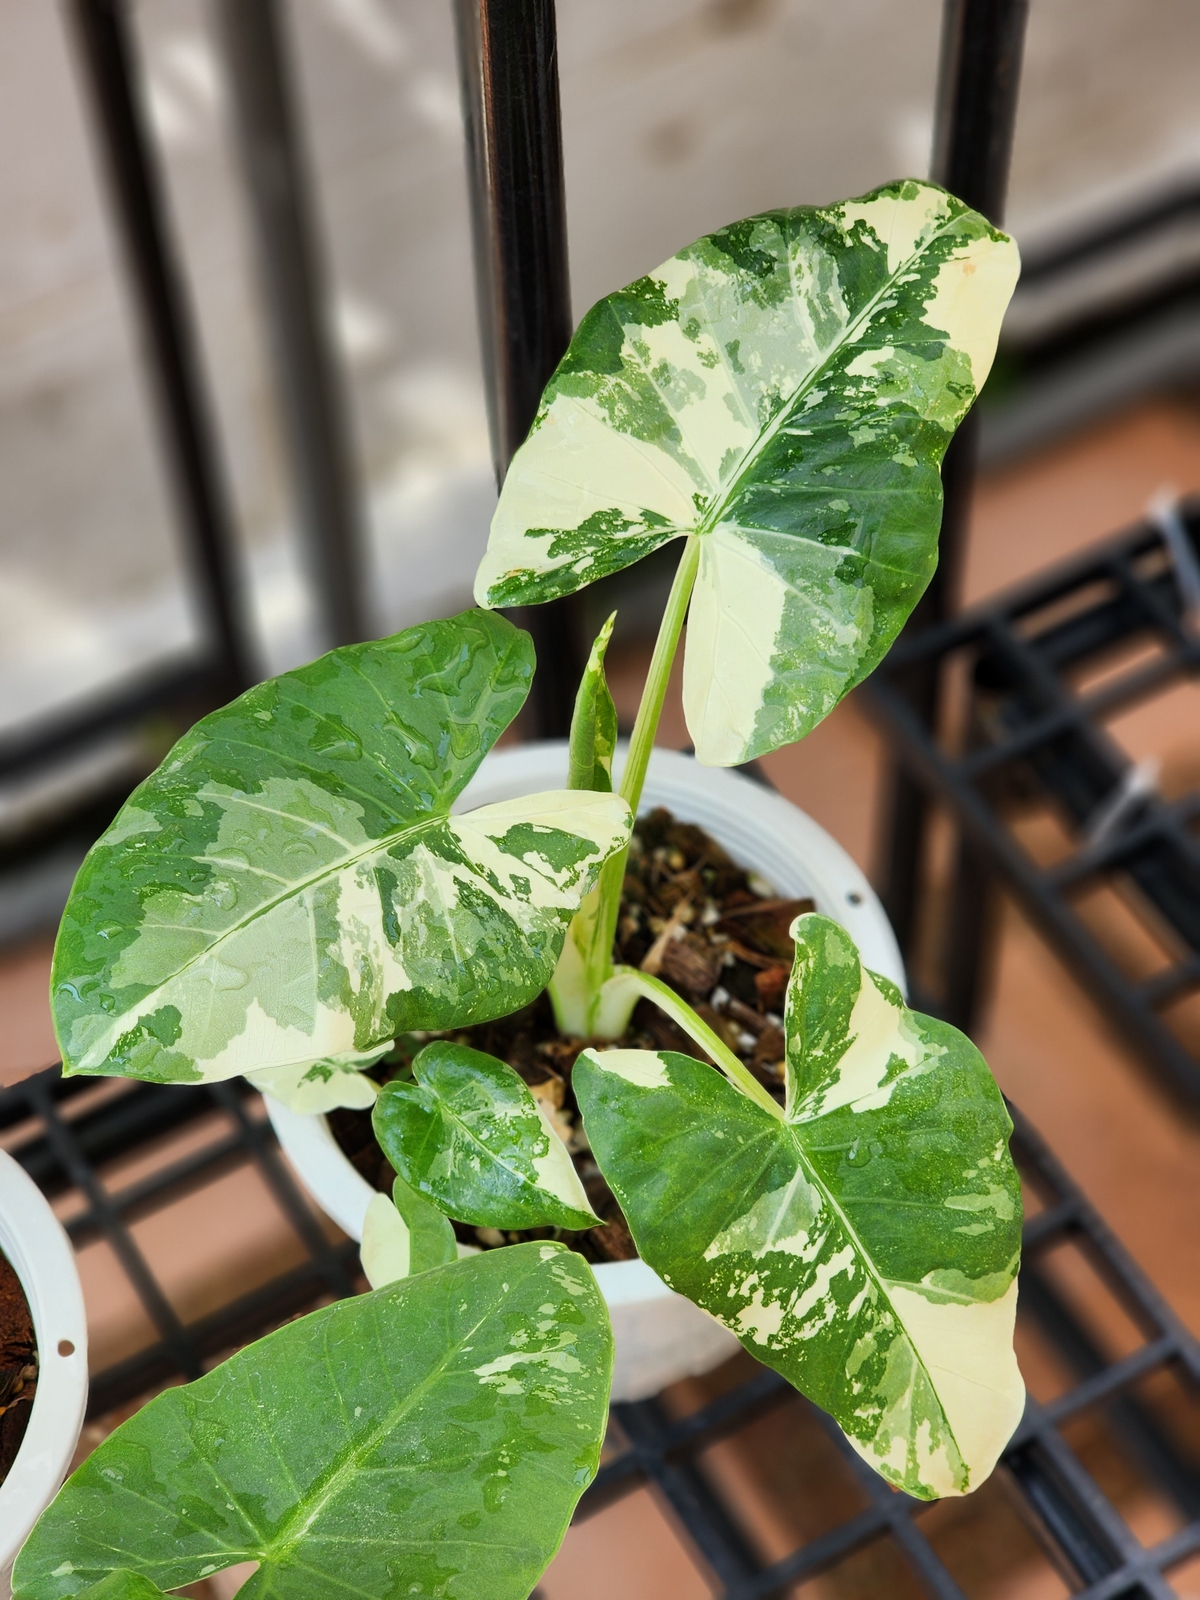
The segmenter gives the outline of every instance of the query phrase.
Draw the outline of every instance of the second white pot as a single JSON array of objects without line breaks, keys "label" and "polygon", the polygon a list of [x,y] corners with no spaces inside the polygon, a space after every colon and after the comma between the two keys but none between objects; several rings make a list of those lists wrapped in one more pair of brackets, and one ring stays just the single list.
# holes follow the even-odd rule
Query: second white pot
[{"label": "second white pot", "polygon": [[7,1600],[12,1563],[42,1510],[55,1495],[67,1471],[82,1426],[87,1393],[87,1339],[83,1297],[74,1254],[63,1229],[39,1189],[11,1156],[0,1150],[0,1247],[16,1272],[28,1301],[39,1355],[39,1375],[26,1432],[9,1473],[0,1487],[0,1596]]},{"label": "second white pot", "polygon": [[[739,865],[760,875],[780,896],[813,898],[818,910],[842,923],[858,944],[865,965],[906,987],[897,943],[877,898],[858,866],[824,830],[782,796],[731,770],[705,767],[681,753],[656,748],[651,759],[641,809],[665,805],[682,821],[695,823],[710,833]],[[603,1264],[594,1269],[612,1316],[616,1348],[613,1401],[643,1399],[681,1378],[707,1372],[739,1348],[734,1335],[667,1285],[641,1260]],[[324,1116],[298,1115],[267,1097],[267,1108],[280,1142],[304,1184],[326,1213],[351,1237],[360,1239],[366,1208],[374,1192],[336,1145]],[[456,804],[455,812],[564,786],[567,772],[566,742],[547,742],[491,752]]]}]

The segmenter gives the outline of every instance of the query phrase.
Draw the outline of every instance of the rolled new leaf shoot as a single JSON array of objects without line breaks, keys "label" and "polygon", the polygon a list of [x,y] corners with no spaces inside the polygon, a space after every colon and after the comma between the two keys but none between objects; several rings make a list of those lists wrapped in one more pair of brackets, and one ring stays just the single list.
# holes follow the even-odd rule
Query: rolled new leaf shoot
[{"label": "rolled new leaf shoot", "polygon": [[593,644],[577,693],[570,730],[568,788],[607,792],[613,791],[612,765],[617,739],[617,714],[606,680],[604,663],[616,616],[615,610],[608,618]]},{"label": "rolled new leaf shoot", "polygon": [[72,1476],[41,1519],[15,1564],[14,1600],[67,1600],[122,1571],[102,1600],[143,1600],[136,1579],[172,1591],[245,1561],[260,1564],[239,1592],[243,1600],[310,1600],[322,1596],[462,1595],[475,1600],[525,1600],[560,1542],[577,1500],[596,1472],[613,1365],[607,1310],[587,1262],[554,1243],[530,1243],[472,1257],[319,1310],[241,1351],[199,1381],[160,1394],[107,1438]]},{"label": "rolled new leaf shoot", "polygon": [[160,1081],[217,1080],[247,1071],[287,1069],[300,1081],[320,1063],[362,1064],[405,1029],[462,1026],[508,1013],[535,998],[553,971],[569,920],[606,857],[629,838],[628,808],[615,796],[560,790],[451,817],[449,809],[525,699],[534,666],[530,638],[499,617],[473,611],[406,630],[383,642],[347,647],[255,688],[196,725],[134,794],[85,860],[69,901],[55,950],[52,991],[55,1024],[67,1072],[116,1074]]},{"label": "rolled new leaf shoot", "polygon": [[684,710],[699,761],[720,766],[739,763],[805,735],[882,657],[934,572],[942,499],[939,468],[947,444],[984,382],[1019,266],[1015,244],[952,196],[931,184],[907,179],[842,204],[767,212],[706,236],[588,312],[546,389],[534,426],[509,468],[476,586],[477,600],[489,606],[539,602],[572,592],[678,538],[688,543],[680,567],[698,557],[684,660]]},{"label": "rolled new leaf shoot", "polygon": [[384,1194],[375,1194],[368,1205],[362,1232],[360,1256],[364,1273],[373,1289],[455,1261],[459,1255],[452,1225],[442,1211],[410,1187],[402,1178],[396,1177],[391,1200]]},{"label": "rolled new leaf shoot", "polygon": [[1012,1347],[1021,1218],[1020,1187],[1006,1144],[1012,1125],[985,1063],[971,1042],[947,1024],[908,1010],[893,984],[863,969],[849,935],[830,919],[813,914],[795,922],[796,959],[785,1006],[787,1109],[767,1110],[707,1066],[679,1053],[584,1052],[572,1078],[593,1152],[623,1209],[642,1257],[669,1283],[728,1325],[756,1357],[776,1369],[835,1418],[855,1448],[891,1483],[922,1499],[966,1493],[986,1478],[1021,1416],[1024,1394]]},{"label": "rolled new leaf shoot", "polygon": [[378,1098],[373,1115],[374,1132],[385,1155],[410,1186],[455,1219],[475,1225],[509,1229],[549,1226],[581,1231],[598,1224],[568,1152],[541,1105],[513,1068],[482,1052],[447,1041],[433,1041],[413,1061],[413,1082],[389,1082]]},{"label": "rolled new leaf shoot", "polygon": [[[570,925],[549,991],[559,1031],[567,1035],[590,1036],[595,999],[610,973],[612,936],[616,907],[609,902],[619,899],[624,876],[625,851],[611,856],[596,887],[587,893]],[[594,643],[577,694],[570,731],[568,788],[607,792],[612,790],[612,764],[617,738],[617,713],[605,678],[604,662],[616,615],[612,612]]]}]

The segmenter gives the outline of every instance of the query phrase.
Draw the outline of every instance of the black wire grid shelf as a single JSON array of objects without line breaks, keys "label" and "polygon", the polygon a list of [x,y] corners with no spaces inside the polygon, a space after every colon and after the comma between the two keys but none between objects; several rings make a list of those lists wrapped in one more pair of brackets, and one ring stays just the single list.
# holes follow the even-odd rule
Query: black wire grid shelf
[{"label": "black wire grid shelf", "polygon": [[[56,1067],[0,1093],[0,1140],[64,1212],[75,1248],[104,1239],[155,1331],[153,1343],[93,1376],[88,1416],[100,1416],[170,1382],[197,1377],[220,1357],[315,1303],[361,1288],[355,1245],[331,1241],[281,1157],[258,1096],[241,1082],[181,1088],[61,1077]],[[1173,1596],[1170,1570],[1200,1555],[1200,1472],[1182,1420],[1200,1393],[1200,1348],[1024,1118],[1015,1113],[1014,1151],[1026,1185],[1027,1205],[1019,1326],[1032,1330],[1066,1375],[1051,1398],[1030,1402],[998,1472],[1025,1523],[1069,1590],[1095,1600]],[[576,1516],[582,1520],[649,1483],[704,1580],[725,1600],[750,1600],[787,1594],[868,1549],[887,1544],[904,1568],[905,1591],[950,1600],[972,1598],[922,1525],[930,1507],[890,1490],[809,1404],[769,1369],[755,1374],[683,1416],[665,1399],[616,1406],[604,1461]],[[188,1325],[181,1320],[134,1235],[135,1224],[250,1163],[257,1168],[304,1253],[303,1262]],[[744,1434],[771,1412],[788,1418],[793,1452],[811,1449],[814,1427],[823,1429],[855,1486],[852,1506],[837,1520],[778,1559],[767,1559],[701,1458],[714,1443]],[[1097,1414],[1168,1514],[1172,1532],[1146,1548],[1087,1465],[1087,1447],[1072,1441],[1071,1425]],[[1067,1247],[1081,1255],[1134,1334],[1114,1343],[1110,1321],[1091,1299],[1070,1294],[1053,1269],[1053,1257]],[[187,1153],[122,1184],[119,1169],[190,1128]]]},{"label": "black wire grid shelf", "polygon": [[[1001,879],[1145,1063],[1184,1106],[1200,1110],[1200,1061],[1188,1033],[1188,1001],[1200,991],[1200,795],[1193,790],[1169,802],[1150,783],[1139,787],[1136,766],[1108,726],[1121,714],[1196,680],[1200,670],[1200,499],[1192,501],[1152,518],[1017,588],[895,646],[865,691],[911,777],[954,817],[961,838],[947,901],[952,908],[944,937],[942,1014],[969,1031],[978,1010],[980,968],[986,964],[991,882]],[[967,684],[956,729],[939,728],[910,691],[934,673]],[[1115,894],[1150,943],[1107,938],[1080,911],[1091,896]],[[1061,828],[1061,847],[1041,861],[1019,834],[1020,821],[1040,809]]]}]

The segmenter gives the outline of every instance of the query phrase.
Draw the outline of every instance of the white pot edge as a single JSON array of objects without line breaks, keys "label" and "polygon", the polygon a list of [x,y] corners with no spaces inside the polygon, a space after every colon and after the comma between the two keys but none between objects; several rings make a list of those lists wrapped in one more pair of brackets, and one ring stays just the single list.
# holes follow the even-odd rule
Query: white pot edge
[{"label": "white pot edge", "polygon": [[[899,949],[880,903],[862,871],[825,830],[781,795],[732,770],[706,767],[680,752],[656,748],[650,761],[642,807],[662,805],[711,832],[740,864],[763,875],[783,895],[811,895],[819,910],[838,920],[856,940],[866,965],[907,988]],[[705,1373],[740,1348],[734,1335],[669,1287],[643,1261],[598,1264],[594,1269],[612,1316],[617,1351],[612,1397],[615,1401],[644,1399],[680,1378]],[[323,1116],[298,1114],[264,1096],[270,1119],[283,1149],[308,1192],[347,1235],[360,1240],[367,1205],[375,1192],[339,1149]],[[456,803],[455,812],[563,786],[567,767],[566,741],[545,742],[492,751]]]},{"label": "white pot edge", "polygon": [[[74,1253],[63,1228],[37,1186],[10,1155],[0,1151],[0,1246],[19,1277],[30,1307],[39,1354],[39,1379],[26,1432],[10,1473],[0,1487],[0,1595],[7,1595],[11,1565],[36,1521],[63,1481],[82,1427],[88,1390],[87,1329],[83,1297]],[[67,1355],[59,1352],[64,1343],[73,1347]]]}]

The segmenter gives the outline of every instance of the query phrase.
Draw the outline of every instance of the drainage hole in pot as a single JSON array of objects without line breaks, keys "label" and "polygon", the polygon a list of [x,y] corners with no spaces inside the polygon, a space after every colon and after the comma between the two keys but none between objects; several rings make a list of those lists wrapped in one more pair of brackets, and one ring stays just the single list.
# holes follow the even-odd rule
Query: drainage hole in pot
[{"label": "drainage hole in pot", "polygon": [[61,1339],[57,1346],[58,1354],[63,1357],[69,1357],[75,1353],[75,1346],[73,1342],[67,1339]]},{"label": "drainage hole in pot", "polygon": [[855,906],[863,904],[863,897],[858,891],[849,891],[846,896],[848,903]]}]

